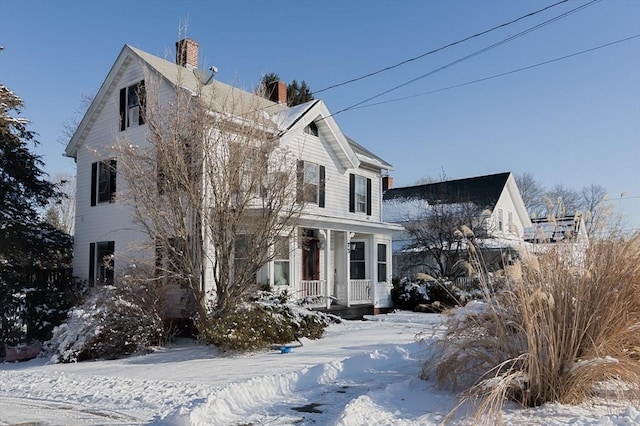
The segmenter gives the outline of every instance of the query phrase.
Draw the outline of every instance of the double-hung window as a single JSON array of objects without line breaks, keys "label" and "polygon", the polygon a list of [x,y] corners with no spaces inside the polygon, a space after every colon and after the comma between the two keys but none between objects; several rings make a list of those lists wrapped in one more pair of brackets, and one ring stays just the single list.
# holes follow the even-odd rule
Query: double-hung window
[{"label": "double-hung window", "polygon": [[377,266],[377,282],[385,282],[387,279],[387,244],[377,244],[377,255],[378,259]]},{"label": "double-hung window", "polygon": [[115,202],[116,186],[117,163],[115,159],[111,159],[93,163],[91,171],[91,206],[94,206],[98,203],[111,203]]},{"label": "double-hung window", "polygon": [[112,285],[114,280],[114,250],[115,246],[114,241],[101,241],[103,242],[90,243],[90,248],[89,281],[89,285],[92,286],[100,284],[105,285]]},{"label": "double-hung window", "polygon": [[299,202],[304,202],[318,205],[320,207],[325,207],[325,166],[320,165],[309,161],[298,160],[297,167],[297,198]]},{"label": "double-hung window", "polygon": [[365,241],[360,241],[358,242],[350,242],[350,279],[366,279]]},{"label": "double-hung window", "polygon": [[284,237],[279,237],[276,241],[274,248],[274,285],[289,285],[290,267],[290,251],[288,238]]},{"label": "double-hung window", "polygon": [[145,120],[144,115],[144,109],[146,97],[145,86],[144,80],[127,87],[120,89],[119,107],[120,130],[123,131],[130,127],[132,127],[144,124]]},{"label": "double-hung window", "polygon": [[372,200],[371,201],[372,192],[371,179],[362,176],[351,174],[350,176],[349,212],[364,213],[367,215],[371,215],[372,211],[371,212]]}]

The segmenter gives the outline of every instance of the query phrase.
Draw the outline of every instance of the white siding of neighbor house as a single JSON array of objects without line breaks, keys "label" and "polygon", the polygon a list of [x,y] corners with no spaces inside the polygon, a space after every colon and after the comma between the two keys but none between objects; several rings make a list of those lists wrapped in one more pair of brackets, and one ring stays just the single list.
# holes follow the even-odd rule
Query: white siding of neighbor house
[{"label": "white siding of neighbor house", "polygon": [[[514,182],[510,182],[514,178],[510,176],[499,198],[493,211],[491,229],[493,237],[498,237],[522,241],[525,228],[531,226],[527,215],[523,223],[521,214],[524,207],[521,200],[517,200],[520,196],[517,192],[517,188]],[[498,227],[498,212],[500,209],[503,213],[504,231],[501,232]],[[513,227],[509,230],[509,213],[511,213],[513,220]]]}]

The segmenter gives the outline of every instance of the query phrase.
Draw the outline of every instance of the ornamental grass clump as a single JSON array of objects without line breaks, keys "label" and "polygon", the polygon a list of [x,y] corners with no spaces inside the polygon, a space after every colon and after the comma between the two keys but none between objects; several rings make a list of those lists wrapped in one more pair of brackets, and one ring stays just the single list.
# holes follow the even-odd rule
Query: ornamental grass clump
[{"label": "ornamental grass clump", "polygon": [[467,401],[474,406],[477,423],[491,423],[497,420],[505,402],[514,401],[525,407],[533,407],[549,402],[578,404],[590,397],[623,398],[640,401],[640,233],[627,240],[612,239],[593,243],[583,258],[572,258],[569,251],[554,250],[538,255],[532,261],[522,260],[522,278],[509,281],[502,290],[494,294],[487,291],[484,302],[470,304],[449,316],[447,335],[440,341],[437,358],[424,365],[424,375],[435,378],[440,384],[450,384],[463,390],[460,406]]}]

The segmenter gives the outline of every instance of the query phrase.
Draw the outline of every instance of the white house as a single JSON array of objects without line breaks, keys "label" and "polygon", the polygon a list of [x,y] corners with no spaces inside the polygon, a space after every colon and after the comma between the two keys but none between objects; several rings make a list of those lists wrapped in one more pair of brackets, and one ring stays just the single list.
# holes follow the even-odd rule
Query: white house
[{"label": "white house", "polygon": [[[443,205],[461,205],[470,204],[472,212],[478,213],[474,220],[483,227],[487,237],[480,242],[485,255],[492,252],[501,256],[509,256],[508,249],[516,250],[523,247],[524,231],[532,225],[513,175],[509,172],[495,174],[406,187],[390,188],[384,192],[383,219],[390,222],[400,224],[421,219],[421,215],[428,214],[430,208]],[[403,251],[413,243],[412,237],[404,230],[393,233],[394,251],[397,258],[403,257]]]},{"label": "white house", "polygon": [[[263,267],[257,279],[300,296],[326,296],[323,308],[363,306],[374,312],[389,308],[392,264],[391,247],[392,233],[402,228],[382,221],[382,180],[391,168],[389,164],[344,135],[322,100],[315,100],[290,108],[286,106],[286,87],[279,86],[273,101],[266,99],[258,100],[269,120],[278,128],[279,144],[298,154],[298,168],[304,170],[305,184],[315,191],[306,204],[299,223],[300,233],[307,237],[303,248],[297,241],[290,241],[291,250]],[[198,68],[198,43],[186,38],[177,43],[176,64],[127,45],[121,51],[66,149],[66,155],[75,159],[77,166],[77,198],[73,274],[93,285],[114,280],[128,265],[133,243],[148,237],[133,225],[131,208],[119,201],[120,195],[127,190],[125,183],[118,177],[118,159],[108,148],[124,135],[134,144],[144,144],[147,127],[140,106],[144,90],[145,76],[151,72],[161,76],[165,89],[177,85],[195,91],[198,86],[239,97],[256,96],[215,80],[212,74]],[[102,259],[113,257],[112,267],[106,267]]]}]

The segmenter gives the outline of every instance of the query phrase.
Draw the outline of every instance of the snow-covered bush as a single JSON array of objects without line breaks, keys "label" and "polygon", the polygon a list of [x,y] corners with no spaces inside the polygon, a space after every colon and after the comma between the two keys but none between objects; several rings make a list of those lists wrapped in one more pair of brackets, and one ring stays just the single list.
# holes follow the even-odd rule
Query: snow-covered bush
[{"label": "snow-covered bush", "polygon": [[463,306],[467,301],[484,296],[480,290],[472,291],[466,291],[459,288],[450,280],[445,278],[433,279],[423,274],[418,274],[412,281],[405,277],[394,283],[391,293],[392,298],[395,308],[406,310],[414,310],[420,305],[432,305],[439,306],[440,309],[458,306]]},{"label": "snow-covered bush", "polygon": [[145,289],[119,288],[108,286],[94,290],[83,304],[72,309],[66,321],[54,329],[53,336],[46,346],[52,362],[75,362],[88,359],[102,358],[111,359],[146,350],[151,346],[161,344],[163,336],[163,323],[161,317],[154,309],[136,302],[137,294]]},{"label": "snow-covered bush", "polygon": [[267,292],[261,292],[257,299],[236,307],[233,312],[221,318],[209,318],[204,321],[200,320],[198,326],[201,339],[208,344],[212,344],[223,350],[240,351],[246,351],[263,349],[275,344],[285,344],[302,337],[313,339],[319,339],[328,325],[333,322],[340,322],[339,318],[334,316],[315,311],[311,311],[292,302],[286,293],[278,294]]}]

